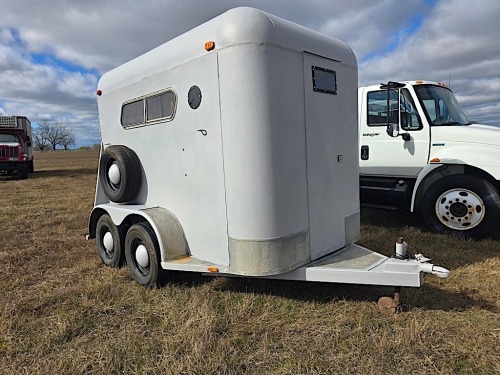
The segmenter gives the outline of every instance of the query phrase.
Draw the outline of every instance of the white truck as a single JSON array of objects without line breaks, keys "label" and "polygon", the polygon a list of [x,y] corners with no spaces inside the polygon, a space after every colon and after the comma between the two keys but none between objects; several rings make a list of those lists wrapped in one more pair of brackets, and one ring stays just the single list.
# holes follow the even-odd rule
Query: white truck
[{"label": "white truck", "polygon": [[235,8],[105,74],[99,80],[97,94],[102,142],[95,203],[89,222],[89,238],[96,238],[100,258],[107,266],[120,266],[125,260],[135,280],[145,286],[155,285],[164,270],[191,271],[217,275],[401,286],[421,286],[425,272],[447,277],[450,271],[429,263],[424,258],[410,259],[405,255],[405,244],[400,240],[397,246],[399,259],[385,256],[355,244],[360,235],[360,214],[357,146],[358,132],[356,100],[357,84],[357,61],[350,48],[340,41],[252,8]]},{"label": "white truck", "polygon": [[31,122],[24,116],[0,116],[0,173],[10,175],[16,175],[22,179],[28,178],[29,173],[34,172],[32,139],[32,133]]},{"label": "white truck", "polygon": [[412,212],[420,212],[425,223],[434,231],[468,237],[484,237],[493,234],[500,226],[500,127],[475,124],[469,121],[449,88],[440,82],[419,81],[391,82],[359,88],[358,93],[360,179],[361,201],[363,205],[385,208],[405,207]]}]

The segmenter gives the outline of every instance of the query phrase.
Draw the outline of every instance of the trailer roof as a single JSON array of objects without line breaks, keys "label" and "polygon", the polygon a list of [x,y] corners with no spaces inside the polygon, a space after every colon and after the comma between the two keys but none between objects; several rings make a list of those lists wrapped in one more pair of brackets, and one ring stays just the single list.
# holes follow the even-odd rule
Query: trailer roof
[{"label": "trailer roof", "polygon": [[99,81],[99,89],[107,93],[130,83],[181,64],[207,53],[204,48],[206,41],[214,41],[216,50],[243,44],[269,44],[301,52],[305,51],[339,61],[352,66],[357,66],[355,55],[347,45],[339,40],[325,35],[256,9],[245,7],[232,9],[130,61],[104,74]]}]

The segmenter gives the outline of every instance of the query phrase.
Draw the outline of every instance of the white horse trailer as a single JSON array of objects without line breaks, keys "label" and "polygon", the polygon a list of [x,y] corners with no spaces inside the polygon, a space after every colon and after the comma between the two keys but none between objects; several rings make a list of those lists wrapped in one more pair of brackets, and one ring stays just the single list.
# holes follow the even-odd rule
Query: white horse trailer
[{"label": "white horse trailer", "polygon": [[445,278],[449,273],[446,269],[408,257],[390,258],[354,244],[360,236],[360,211],[358,175],[357,62],[351,49],[340,41],[252,8],[235,8],[104,74],[99,82],[97,93],[102,141],[95,205],[89,221],[89,238],[96,238],[100,256],[106,265],[119,266],[125,261],[136,281],[144,285],[154,285],[164,270],[177,270],[216,274],[312,281],[420,287],[425,271]]}]

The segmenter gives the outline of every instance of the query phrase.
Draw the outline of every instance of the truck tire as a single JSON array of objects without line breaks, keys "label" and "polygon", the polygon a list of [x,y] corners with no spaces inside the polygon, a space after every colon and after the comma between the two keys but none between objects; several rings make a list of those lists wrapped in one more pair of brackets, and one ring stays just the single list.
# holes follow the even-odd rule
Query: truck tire
[{"label": "truck tire", "polygon": [[33,159],[29,161],[29,173],[34,173],[34,164]]},{"label": "truck tire", "polygon": [[141,181],[142,175],[140,162],[135,152],[123,145],[114,145],[106,148],[101,156],[99,168],[99,177],[101,185],[106,195],[112,202],[121,203],[129,202],[136,198],[141,186]]},{"label": "truck tire", "polygon": [[113,267],[121,267],[124,262],[124,238],[125,236],[122,228],[114,224],[111,218],[108,214],[103,214],[98,220],[96,226],[96,237],[98,252],[102,261],[106,266]]},{"label": "truck tire", "polygon": [[153,287],[158,285],[163,271],[160,264],[160,257],[158,241],[153,231],[147,223],[139,223],[131,226],[127,232],[125,239],[125,254],[127,265],[134,279],[140,284],[146,287]]},{"label": "truck tire", "polygon": [[18,177],[21,179],[27,179],[28,177],[29,168],[28,165],[24,165],[26,166],[22,166],[17,172]]},{"label": "truck tire", "polygon": [[424,195],[421,213],[424,221],[429,227],[436,232],[455,235],[462,237],[483,238],[493,234],[498,225],[496,219],[500,213],[500,199],[499,194],[495,187],[487,181],[478,177],[467,175],[452,175],[443,178],[432,184]]}]

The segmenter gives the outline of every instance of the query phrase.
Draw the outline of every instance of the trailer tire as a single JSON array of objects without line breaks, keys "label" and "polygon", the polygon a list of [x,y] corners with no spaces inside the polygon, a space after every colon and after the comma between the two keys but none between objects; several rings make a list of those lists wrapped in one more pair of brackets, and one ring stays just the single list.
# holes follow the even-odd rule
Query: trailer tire
[{"label": "trailer tire", "polygon": [[120,226],[116,226],[108,214],[103,214],[98,220],[96,226],[96,237],[98,252],[102,261],[106,266],[113,267],[121,267],[124,262],[124,231]]},{"label": "trailer tire", "polygon": [[135,281],[146,287],[153,287],[159,285],[160,279],[163,273],[160,263],[159,245],[156,237],[153,231],[147,223],[139,223],[131,226],[127,232],[125,239],[125,255],[128,267]]},{"label": "trailer tire", "polygon": [[139,159],[134,151],[123,145],[114,145],[106,148],[101,156],[99,168],[99,177],[101,185],[106,195],[112,202],[121,203],[128,202],[136,198],[141,186],[142,171]]},{"label": "trailer tire", "polygon": [[495,219],[500,213],[500,200],[499,193],[492,184],[481,178],[468,175],[452,175],[443,178],[432,184],[424,195],[421,213],[424,221],[430,229],[440,233],[451,234],[460,237],[482,238],[492,235],[498,225]]}]

